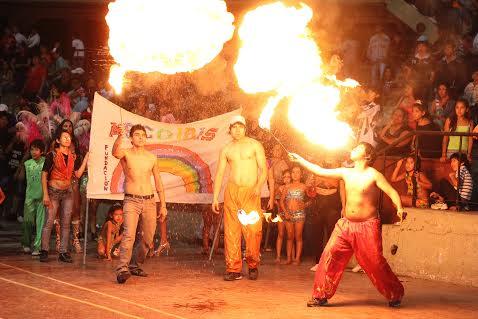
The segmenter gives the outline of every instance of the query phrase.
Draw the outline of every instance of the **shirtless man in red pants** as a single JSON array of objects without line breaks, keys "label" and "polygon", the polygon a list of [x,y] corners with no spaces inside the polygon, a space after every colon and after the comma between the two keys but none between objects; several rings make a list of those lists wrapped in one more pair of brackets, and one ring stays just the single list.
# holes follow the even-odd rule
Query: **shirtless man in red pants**
[{"label": "shirtless man in red pants", "polygon": [[290,154],[291,160],[300,164],[315,174],[323,176],[343,179],[345,183],[346,199],[346,207],[344,217],[337,222],[333,232],[323,252],[316,272],[312,298],[306,305],[310,307],[324,306],[330,298],[334,295],[344,270],[350,258],[354,253],[358,262],[379,292],[387,298],[390,307],[399,307],[404,293],[404,288],[391,269],[383,255],[382,247],[381,226],[376,205],[380,189],[388,195],[396,207],[398,216],[402,219],[403,210],[399,195],[387,181],[383,175],[368,165],[373,157],[373,147],[367,143],[361,143],[352,150],[350,156],[355,165],[351,168],[325,169],[309,162],[296,154]]}]

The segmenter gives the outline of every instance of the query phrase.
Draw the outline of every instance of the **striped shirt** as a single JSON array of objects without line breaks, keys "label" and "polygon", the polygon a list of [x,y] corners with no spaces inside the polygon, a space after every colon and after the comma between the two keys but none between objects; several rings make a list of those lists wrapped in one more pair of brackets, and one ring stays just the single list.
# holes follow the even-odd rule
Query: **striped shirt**
[{"label": "striped shirt", "polygon": [[[460,197],[463,199],[467,200],[471,200],[472,193],[473,189],[473,182],[472,177],[465,165],[461,165],[460,169],[459,188]],[[459,178],[458,177],[458,172],[457,170],[455,177]]]}]

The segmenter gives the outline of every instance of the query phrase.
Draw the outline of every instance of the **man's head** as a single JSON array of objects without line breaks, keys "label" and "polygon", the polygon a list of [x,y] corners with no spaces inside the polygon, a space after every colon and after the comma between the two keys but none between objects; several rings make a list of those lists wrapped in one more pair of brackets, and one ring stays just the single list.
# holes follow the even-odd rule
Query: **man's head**
[{"label": "man's head", "polygon": [[350,157],[352,161],[356,161],[365,160],[369,166],[372,164],[375,158],[375,152],[374,147],[370,144],[366,142],[361,142],[350,152]]},{"label": "man's head", "polygon": [[478,70],[474,72],[473,71],[472,78],[474,82],[478,82]]},{"label": "man's head", "polygon": [[56,139],[57,146],[58,145],[67,148],[69,148],[71,144],[73,138],[72,134],[68,131],[60,131],[57,136]]},{"label": "man's head", "polygon": [[45,149],[45,143],[40,139],[36,139],[32,141],[30,145],[30,153],[33,159],[36,160],[42,155]]},{"label": "man's head", "polygon": [[240,115],[235,115],[230,121],[229,131],[231,135],[234,140],[238,140],[244,137],[245,136],[246,128],[246,122],[244,117]]},{"label": "man's head", "polygon": [[447,57],[452,57],[455,53],[455,45],[451,42],[447,42],[444,46],[444,55]]},{"label": "man's head", "polygon": [[132,126],[130,130],[130,136],[132,144],[136,147],[140,147],[144,146],[146,141],[147,135],[145,127],[140,124],[135,124],[137,125]]}]

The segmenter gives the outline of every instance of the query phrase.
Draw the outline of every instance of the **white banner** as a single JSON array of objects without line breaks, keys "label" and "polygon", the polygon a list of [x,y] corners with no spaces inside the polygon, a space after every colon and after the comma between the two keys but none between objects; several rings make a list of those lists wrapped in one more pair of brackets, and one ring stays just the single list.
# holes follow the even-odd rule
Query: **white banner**
[{"label": "white banner", "polygon": [[[153,121],[125,110],[104,98],[100,94],[95,94],[91,126],[90,151],[88,166],[87,198],[114,199],[119,200],[123,199],[124,174],[118,159],[112,156],[112,148],[118,134],[118,124],[123,122],[128,133],[132,125],[141,124],[146,128],[148,139],[146,149],[156,155],[161,169],[161,177],[165,189],[166,201],[174,203],[211,203],[213,192],[213,179],[215,175],[220,151],[231,139],[228,133],[230,117],[239,114],[241,109],[208,119],[186,124],[170,124]],[[131,147],[130,141],[126,137],[123,141],[123,147]],[[155,181],[151,178],[153,186]]]}]

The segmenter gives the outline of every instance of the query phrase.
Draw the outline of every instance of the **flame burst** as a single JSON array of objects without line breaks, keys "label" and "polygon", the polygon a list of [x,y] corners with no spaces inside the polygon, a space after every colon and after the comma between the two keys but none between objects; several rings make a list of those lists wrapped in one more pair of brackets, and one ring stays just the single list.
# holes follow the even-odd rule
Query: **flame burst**
[{"label": "flame burst", "polygon": [[165,74],[174,74],[180,72],[190,72],[201,68],[215,58],[221,51],[225,42],[231,39],[234,32],[233,15],[227,11],[226,1],[218,0],[117,0],[108,5],[109,11],[106,18],[109,28],[109,45],[110,53],[118,65],[110,74],[110,82],[118,93],[121,89],[122,79],[126,71],[151,72],[159,72]]},{"label": "flame burst", "polygon": [[[311,8],[302,3],[297,7],[289,7],[279,1],[268,5],[261,6],[245,15],[239,30],[241,45],[237,62],[234,68],[239,86],[247,93],[269,92],[274,94],[268,101],[259,119],[259,124],[262,128],[270,129],[270,121],[276,107],[283,97],[290,97],[289,112],[289,120],[293,126],[301,132],[312,142],[331,149],[345,146],[349,141],[352,135],[352,130],[347,124],[338,120],[336,108],[340,101],[340,87],[354,87],[359,84],[353,80],[339,81],[333,76],[324,74],[322,61],[319,48],[313,39],[311,32],[307,26],[313,15]],[[330,83],[324,85],[325,80]]]}]

